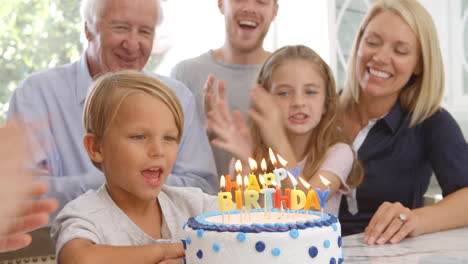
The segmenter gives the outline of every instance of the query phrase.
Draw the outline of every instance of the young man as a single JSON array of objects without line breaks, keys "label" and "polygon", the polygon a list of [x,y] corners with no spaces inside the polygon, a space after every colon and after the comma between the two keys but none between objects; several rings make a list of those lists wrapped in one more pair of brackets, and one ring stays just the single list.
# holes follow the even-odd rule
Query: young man
[{"label": "young man", "polygon": [[[172,77],[184,83],[194,93],[200,116],[205,121],[206,115],[213,107],[215,103],[214,96],[214,78],[225,81],[218,84],[223,91],[225,82],[225,95],[231,110],[239,110],[245,113],[249,106],[249,99],[248,92],[254,83],[259,67],[270,54],[263,47],[263,41],[268,32],[271,23],[277,14],[278,8],[277,0],[247,0],[243,1],[233,0],[218,0],[219,11],[224,15],[226,32],[225,41],[222,47],[207,52],[197,57],[180,62],[173,69],[171,73]],[[229,154],[219,149],[213,148],[218,174],[224,174],[228,173],[229,162],[231,158]],[[224,97],[222,91],[220,95]]]},{"label": "young man", "polygon": [[[88,46],[80,61],[67,65],[60,66],[28,77],[15,92],[10,102],[9,117],[18,116],[28,122],[36,120],[47,122],[34,137],[39,143],[46,145],[48,151],[42,151],[36,159],[38,166],[45,175],[50,187],[50,196],[58,198],[61,208],[67,203],[90,189],[96,189],[104,183],[104,176],[92,165],[82,144],[85,133],[82,123],[83,104],[89,87],[96,77],[105,72],[114,72],[127,69],[146,72],[142,70],[148,60],[152,50],[156,27],[162,18],[162,10],[158,0],[83,0],[81,9]],[[214,162],[207,138],[200,117],[196,114],[196,104],[192,93],[181,83],[163,76],[155,75],[169,86],[176,93],[182,104],[185,117],[184,126],[187,132],[183,135],[173,170],[167,183],[171,185],[199,187],[206,192],[215,193],[218,187]]]}]

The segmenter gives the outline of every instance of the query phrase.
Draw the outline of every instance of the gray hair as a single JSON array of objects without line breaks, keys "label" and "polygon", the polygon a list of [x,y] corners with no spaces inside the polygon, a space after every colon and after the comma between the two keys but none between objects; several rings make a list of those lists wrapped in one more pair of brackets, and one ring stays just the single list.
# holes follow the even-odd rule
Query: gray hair
[{"label": "gray hair", "polygon": [[[82,20],[91,27],[93,27],[99,22],[100,14],[102,10],[102,6],[105,0],[81,0],[80,12]],[[161,24],[163,20],[163,10],[160,3],[160,0],[155,0],[158,12],[157,15],[157,19],[158,19],[156,24],[157,26]]]}]

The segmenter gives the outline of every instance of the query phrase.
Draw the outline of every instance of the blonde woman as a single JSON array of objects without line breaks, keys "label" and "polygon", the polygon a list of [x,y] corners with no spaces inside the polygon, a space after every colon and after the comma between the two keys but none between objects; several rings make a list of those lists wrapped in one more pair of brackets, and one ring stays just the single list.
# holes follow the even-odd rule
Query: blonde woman
[{"label": "blonde woman", "polygon": [[[343,116],[344,130],[354,141],[354,148],[364,167],[365,174],[364,181],[357,190],[359,213],[355,215],[348,214],[347,205],[343,202],[340,211],[340,218],[344,235],[365,231],[364,242],[370,244],[397,243],[405,237],[468,225],[468,210],[464,204],[468,198],[468,146],[460,129],[451,115],[440,106],[444,88],[444,74],[441,54],[435,27],[431,17],[422,5],[416,0],[379,0],[372,6],[361,25],[352,51],[344,90],[340,98]],[[434,172],[443,191],[444,200],[432,206],[423,207],[423,195],[428,188],[430,177]]]}]

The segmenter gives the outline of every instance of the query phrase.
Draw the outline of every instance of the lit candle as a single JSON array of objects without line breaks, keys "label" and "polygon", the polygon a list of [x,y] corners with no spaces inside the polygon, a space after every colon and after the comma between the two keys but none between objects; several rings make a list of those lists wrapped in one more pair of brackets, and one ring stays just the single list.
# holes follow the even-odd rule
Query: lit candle
[{"label": "lit candle", "polygon": [[262,158],[261,164],[261,168],[263,172],[263,174],[266,174],[267,167],[265,158]]},{"label": "lit candle", "polygon": [[[287,176],[287,170],[286,172],[285,168],[276,168],[276,165],[277,161],[275,155],[270,147],[269,150],[270,159],[274,167],[275,168],[273,172],[275,176],[275,180],[277,184],[277,188],[281,189],[281,181],[283,181]],[[285,163],[286,164],[281,164],[285,167],[287,164],[287,162],[282,159]]]},{"label": "lit candle", "polygon": [[226,175],[226,190],[227,192],[231,192],[232,190],[232,188],[236,188],[236,190],[238,186],[236,180],[237,179],[232,179],[231,181],[231,177],[228,173],[228,175]]},{"label": "lit candle", "polygon": [[309,210],[311,208],[309,207],[314,207],[316,210],[320,210],[320,204],[316,193],[314,190],[310,190],[310,184],[300,177],[299,178],[299,179],[304,186],[305,186],[308,191],[307,197],[306,200],[304,207],[305,210]]},{"label": "lit candle", "polygon": [[272,188],[268,188],[268,186],[265,181],[263,175],[262,176],[261,174],[259,178],[262,185],[262,188],[260,192],[264,194],[264,213],[265,215],[271,210],[272,206],[272,194],[275,190]]},{"label": "lit candle", "polygon": [[255,172],[257,168],[257,164],[255,160],[251,158],[249,158],[249,163],[251,170],[251,174],[250,172],[248,182],[247,187],[248,185],[247,190],[255,190],[257,193],[260,192],[260,188]]},{"label": "lit candle", "polygon": [[240,174],[237,175],[237,180],[238,186],[235,193],[236,199],[236,206],[237,210],[242,210],[243,206],[242,193],[242,188],[241,190],[242,184],[242,178]]},{"label": "lit candle", "polygon": [[236,180],[237,180],[236,193],[235,191],[236,202],[236,206],[237,210],[242,210],[243,205],[242,198],[242,176],[241,178],[242,165],[240,161],[238,160],[235,164],[235,169],[237,173]]},{"label": "lit candle", "polygon": [[275,182],[275,177],[273,173],[266,173],[267,169],[267,167],[265,159],[263,158],[261,162],[261,168],[263,172],[263,175],[262,175],[265,181],[265,184],[267,187],[274,184],[272,183]]},{"label": "lit candle", "polygon": [[219,208],[222,213],[222,219],[223,223],[225,222],[224,219],[224,212],[231,210],[233,207],[232,195],[231,192],[225,192],[225,177],[223,174],[220,181],[220,186],[221,192],[219,193],[218,194]]},{"label": "lit candle", "polygon": [[291,169],[287,168],[286,167],[287,172],[292,174],[296,180],[298,179],[301,168],[300,167],[296,167],[293,172]]},{"label": "lit candle", "polygon": [[[290,190],[288,187],[285,191],[285,195],[282,195],[282,190],[277,187],[276,186],[275,199],[275,208],[276,208],[280,209],[282,205],[282,201],[285,201],[286,203],[286,204],[285,208],[288,209],[290,208],[291,200],[290,194]],[[277,183],[276,184],[277,186]]]},{"label": "lit candle", "polygon": [[305,206],[306,198],[305,193],[301,190],[296,190],[296,185],[297,187],[298,183],[292,174],[288,173],[288,175],[292,183],[293,189],[291,193],[291,209],[293,210],[297,210],[301,209]]},{"label": "lit candle", "polygon": [[[257,191],[253,190],[245,190],[244,192],[244,196],[245,206],[247,211],[251,211],[252,210],[252,206],[256,208],[256,209],[260,209],[260,206],[258,202],[259,194]],[[244,178],[244,183],[247,187],[249,184],[249,180],[246,175]]]},{"label": "lit candle", "polygon": [[323,183],[327,189],[323,192],[318,188],[316,188],[316,191],[320,201],[321,213],[321,214],[323,218],[323,213],[325,206],[326,201],[328,196],[330,192],[330,189],[328,188],[330,184],[330,181],[323,177],[324,176],[319,175],[320,178]]}]

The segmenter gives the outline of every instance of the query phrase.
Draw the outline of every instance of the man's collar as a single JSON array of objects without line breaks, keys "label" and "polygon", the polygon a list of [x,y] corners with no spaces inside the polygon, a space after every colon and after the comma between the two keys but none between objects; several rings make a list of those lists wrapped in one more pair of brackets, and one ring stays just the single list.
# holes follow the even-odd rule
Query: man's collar
[{"label": "man's collar", "polygon": [[78,66],[76,82],[77,92],[77,103],[79,104],[83,104],[85,100],[92,83],[93,83],[93,80],[90,74],[88,66],[86,53],[85,51],[82,55]]}]

